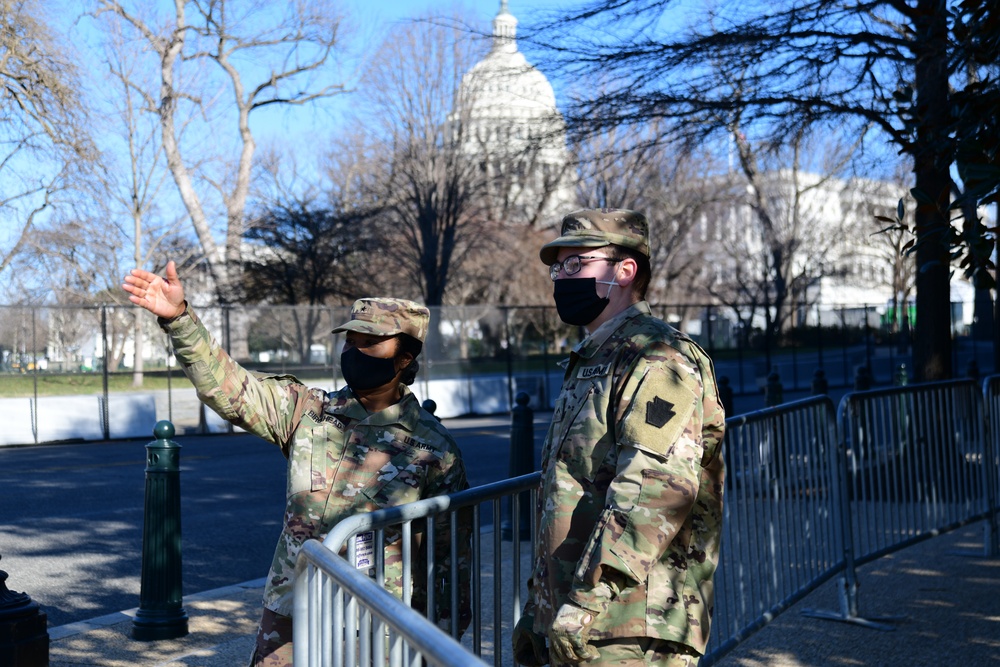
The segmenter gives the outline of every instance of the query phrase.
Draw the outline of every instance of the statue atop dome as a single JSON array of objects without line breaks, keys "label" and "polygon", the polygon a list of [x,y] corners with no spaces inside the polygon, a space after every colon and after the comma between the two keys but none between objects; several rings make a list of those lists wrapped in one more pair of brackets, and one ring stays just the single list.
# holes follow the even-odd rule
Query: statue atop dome
[{"label": "statue atop dome", "polygon": [[492,22],[493,36],[493,40],[492,51],[504,50],[510,53],[517,51],[516,38],[516,33],[517,19],[509,12],[507,0],[501,0],[500,9],[498,13]]}]

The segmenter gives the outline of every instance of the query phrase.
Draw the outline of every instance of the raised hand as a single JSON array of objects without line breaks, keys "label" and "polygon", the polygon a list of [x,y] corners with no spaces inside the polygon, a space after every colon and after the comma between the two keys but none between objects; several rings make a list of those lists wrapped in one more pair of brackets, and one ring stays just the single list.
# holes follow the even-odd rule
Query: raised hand
[{"label": "raised hand", "polygon": [[184,313],[186,307],[183,288],[177,273],[174,261],[169,261],[166,267],[165,278],[141,269],[133,269],[125,276],[122,288],[129,293],[129,300],[133,303],[142,307],[156,315],[165,319],[172,319]]}]

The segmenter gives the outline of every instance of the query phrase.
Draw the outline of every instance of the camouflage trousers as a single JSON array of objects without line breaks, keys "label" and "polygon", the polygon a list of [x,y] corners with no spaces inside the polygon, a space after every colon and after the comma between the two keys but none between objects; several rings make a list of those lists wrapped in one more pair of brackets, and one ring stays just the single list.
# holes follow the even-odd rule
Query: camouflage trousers
[{"label": "camouflage trousers", "polygon": [[293,663],[293,650],[292,617],[285,616],[264,608],[256,639],[256,644],[248,667],[291,667]]},{"label": "camouflage trousers", "polygon": [[599,651],[599,657],[586,662],[569,665],[553,662],[551,667],[644,667],[648,665],[656,665],[660,667],[697,667],[701,656],[688,646],[674,642],[646,637],[624,638],[590,642],[591,645]]}]

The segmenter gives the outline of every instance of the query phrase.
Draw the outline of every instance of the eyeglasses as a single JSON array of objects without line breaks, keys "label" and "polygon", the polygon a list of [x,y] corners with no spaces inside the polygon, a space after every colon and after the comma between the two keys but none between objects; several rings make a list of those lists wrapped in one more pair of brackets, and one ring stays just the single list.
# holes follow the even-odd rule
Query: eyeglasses
[{"label": "eyeglasses", "polygon": [[573,255],[568,257],[561,262],[555,262],[550,267],[550,278],[554,281],[558,279],[560,271],[564,271],[567,276],[571,276],[577,274],[582,268],[584,260],[602,260],[610,262],[618,262],[618,259],[601,256],[587,256]]}]

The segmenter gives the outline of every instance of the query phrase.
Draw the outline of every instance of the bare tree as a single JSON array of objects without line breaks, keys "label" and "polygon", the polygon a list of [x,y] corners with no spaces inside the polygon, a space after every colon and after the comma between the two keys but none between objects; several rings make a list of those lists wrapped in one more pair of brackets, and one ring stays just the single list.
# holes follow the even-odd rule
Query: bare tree
[{"label": "bare tree", "polygon": [[450,131],[446,121],[457,96],[461,73],[474,63],[475,45],[469,35],[457,27],[449,28],[427,21],[399,25],[384,42],[365,80],[363,113],[373,121],[369,144],[381,161],[379,191],[370,193],[371,199],[385,202],[380,218],[397,270],[404,273],[414,296],[419,295],[428,306],[443,305],[448,282],[487,233],[479,160],[462,149],[464,127],[459,124],[456,131]]},{"label": "bare tree", "polygon": [[80,165],[94,156],[82,121],[76,70],[72,63],[72,52],[64,46],[51,28],[42,4],[31,0],[0,0],[0,178],[4,185],[0,193],[0,216],[8,220],[11,244],[7,249],[0,249],[0,276],[27,246],[31,234],[42,214],[51,210],[57,194],[69,187]]},{"label": "bare tree", "polygon": [[274,202],[257,216],[245,237],[253,250],[247,260],[246,280],[249,292],[259,299],[272,303],[310,306],[304,310],[292,309],[291,314],[300,358],[305,359],[324,318],[316,307],[353,299],[366,272],[363,258],[376,250],[364,224],[368,216],[341,208],[324,208],[309,200]]},{"label": "bare tree", "polygon": [[[342,92],[340,83],[323,83],[331,77],[328,66],[339,42],[341,18],[330,2],[238,3],[225,0],[174,0],[172,17],[157,16],[153,2],[124,3],[117,0],[95,0],[94,16],[105,19],[103,27],[122,21],[147,45],[158,61],[158,88],[133,86],[142,94],[146,108],[158,116],[165,159],[201,245],[220,303],[230,303],[240,296],[242,266],[240,246],[246,223],[245,218],[256,144],[250,122],[253,111],[276,105],[301,105]],[[179,130],[188,114],[201,114],[207,126],[198,146],[182,140]],[[216,190],[224,210],[223,241],[218,244],[214,230],[219,227],[213,221],[206,202],[207,191]],[[204,159],[206,145],[232,150],[222,157],[218,171],[193,166]],[[225,118],[209,114],[210,97],[225,87],[231,100]]]},{"label": "bare tree", "polygon": [[636,209],[645,212],[650,221],[650,259],[653,276],[648,293],[648,300],[676,304],[704,298],[705,294],[695,289],[703,251],[695,234],[703,222],[704,216],[715,210],[717,202],[731,200],[731,193],[726,183],[713,176],[717,168],[711,156],[656,142],[658,133],[655,122],[639,128],[612,127],[578,137],[573,149],[580,164],[581,177],[577,195],[583,207],[616,207]]},{"label": "bare tree", "polygon": [[[122,239],[114,225],[97,218],[91,220],[58,216],[35,229],[30,240],[30,254],[35,274],[44,278],[45,283],[51,286],[53,304],[60,308],[93,307],[102,305],[106,296],[113,293],[123,274],[119,250]],[[69,313],[59,312],[55,322],[57,328],[52,331],[62,348],[79,350],[84,332],[101,331],[100,309],[88,308],[81,312],[71,313],[76,317],[64,317]],[[117,370],[127,322],[132,322],[125,307],[113,312],[109,322],[109,347],[116,352],[105,360],[110,370]],[[89,323],[85,328],[80,325],[81,320]]]},{"label": "bare tree", "polygon": [[481,39],[467,31],[468,21],[455,18],[418,21],[396,27],[379,50],[361,94],[366,103],[358,110],[369,130],[365,152],[381,160],[379,183],[369,197],[382,208],[376,219],[383,232],[392,265],[386,271],[404,276],[408,293],[420,296],[428,305],[461,304],[495,297],[503,302],[505,288],[495,283],[495,263],[510,248],[509,238],[550,223],[553,212],[561,209],[571,174],[561,119],[553,104],[550,109],[517,86],[548,86],[543,76],[526,63],[510,33],[494,33],[491,50],[486,54]]},{"label": "bare tree", "polygon": [[892,211],[891,202],[898,200],[899,194],[908,190],[909,181],[908,174],[899,171],[888,185],[884,182],[859,181],[853,182],[850,188],[858,194],[857,205],[861,210],[854,217],[869,229],[867,247],[874,256],[874,264],[887,268],[880,281],[891,290],[892,317],[887,321],[892,334],[901,334],[904,340],[908,340],[913,321],[910,315],[909,302],[915,290],[917,268],[912,254],[906,251],[916,242],[912,229],[912,212],[908,213],[900,204]]},{"label": "bare tree", "polygon": [[[846,232],[844,216],[823,214],[824,202],[840,198],[840,181],[837,177],[853,157],[856,146],[841,147],[828,145],[819,150],[812,148],[816,143],[803,128],[790,138],[785,150],[760,151],[753,147],[740,128],[738,120],[734,120],[731,129],[741,174],[744,180],[746,196],[737,199],[738,205],[746,206],[752,214],[752,238],[748,239],[745,247],[729,246],[746,266],[739,274],[744,279],[736,283],[738,290],[762,305],[767,336],[772,339],[779,336],[793,311],[788,306],[807,303],[810,292],[835,262],[834,254]],[[804,154],[814,155],[823,152],[827,155],[822,173],[811,172],[803,167]],[[787,169],[777,169],[782,164],[788,164]]]},{"label": "bare tree", "polygon": [[[594,97],[580,97],[570,115],[584,127],[665,119],[665,138],[699,140],[729,132],[729,115],[741,110],[744,130],[780,143],[806,126],[839,123],[844,135],[864,136],[876,143],[889,143],[914,162],[916,208],[917,308],[922,323],[914,346],[916,376],[927,381],[951,376],[950,288],[950,241],[955,241],[961,254],[971,247],[952,230],[949,218],[951,203],[951,165],[957,161],[952,134],[972,138],[995,121],[969,98],[957,105],[965,90],[952,74],[970,64],[996,78],[996,58],[985,57],[986,50],[967,46],[993,44],[988,26],[996,26],[995,2],[948,3],[944,0],[876,1],[843,4],[829,0],[756,5],[730,2],[689,17],[665,16],[666,10],[684,10],[670,0],[595,0],[552,23],[546,39],[574,77],[601,81],[607,92]],[[689,28],[668,32],[688,18]]]},{"label": "bare tree", "polygon": [[[160,126],[155,116],[144,111],[145,101],[142,92],[151,88],[148,78],[141,70],[136,53],[117,26],[111,26],[105,35],[105,60],[109,85],[103,88],[112,113],[107,114],[112,125],[104,137],[109,146],[102,157],[100,169],[95,170],[92,189],[93,203],[117,229],[123,239],[131,239],[133,267],[145,267],[159,250],[161,241],[176,235],[182,220],[164,218],[163,189],[169,176],[159,138]],[[144,368],[144,348],[149,322],[138,309],[133,311],[133,343],[134,347],[133,386],[142,387]]]}]

